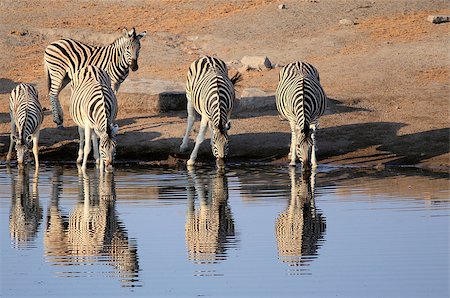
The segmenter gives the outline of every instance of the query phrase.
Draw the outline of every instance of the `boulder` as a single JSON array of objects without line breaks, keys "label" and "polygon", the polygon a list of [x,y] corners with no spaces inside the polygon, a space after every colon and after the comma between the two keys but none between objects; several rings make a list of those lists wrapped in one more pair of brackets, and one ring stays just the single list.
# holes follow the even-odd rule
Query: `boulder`
[{"label": "boulder", "polygon": [[244,56],[241,60],[244,69],[249,70],[257,70],[270,69],[272,68],[272,64],[268,58],[269,57],[263,56]]}]

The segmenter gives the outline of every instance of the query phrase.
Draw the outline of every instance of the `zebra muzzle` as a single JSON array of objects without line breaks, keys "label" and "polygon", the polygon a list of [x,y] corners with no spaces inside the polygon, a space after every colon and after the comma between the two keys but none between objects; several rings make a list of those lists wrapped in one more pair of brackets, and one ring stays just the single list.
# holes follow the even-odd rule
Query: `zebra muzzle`
[{"label": "zebra muzzle", "polygon": [[137,63],[137,60],[136,59],[132,59],[131,62],[131,63],[130,67],[132,71],[137,71],[139,67]]}]

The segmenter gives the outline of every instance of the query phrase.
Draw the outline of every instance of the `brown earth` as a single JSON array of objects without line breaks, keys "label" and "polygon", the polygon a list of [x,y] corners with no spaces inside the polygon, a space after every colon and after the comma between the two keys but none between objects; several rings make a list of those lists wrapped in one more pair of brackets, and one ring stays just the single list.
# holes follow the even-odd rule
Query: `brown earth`
[{"label": "brown earth", "polygon": [[[88,43],[102,45],[112,41],[126,27],[149,32],[143,40],[138,71],[130,74],[129,79],[148,79],[184,82],[189,64],[202,54],[216,55],[226,61],[240,60],[243,56],[266,55],[274,63],[282,65],[298,60],[309,61],[319,69],[323,86],[330,99],[328,113],[322,117],[318,134],[319,162],[340,165],[373,166],[398,165],[417,166],[444,171],[449,171],[449,41],[449,23],[433,24],[426,20],[429,14],[450,14],[446,1],[398,0],[363,1],[359,0],[277,1],[216,1],[212,2],[171,0],[139,1],[6,1],[0,3],[1,64],[0,71],[0,155],[4,160],[9,143],[8,97],[11,90],[18,82],[30,82],[37,85],[43,107],[50,108],[43,71],[43,52],[46,45],[61,37],[83,37]],[[121,127],[117,160],[122,161],[148,161],[166,163],[173,162],[186,126],[185,112],[172,112],[156,116],[139,113],[139,106],[131,101],[125,104],[127,108],[119,112],[118,123]],[[274,110],[253,112],[234,117],[230,142],[230,159],[266,162],[286,162],[290,138],[288,122],[280,121]],[[72,161],[76,160],[77,131],[66,110],[64,132],[56,129],[47,110],[40,141],[42,161]],[[244,88],[253,87],[274,93],[277,83],[279,68],[262,71],[246,71],[238,93]],[[208,141],[204,141],[199,159],[212,160]],[[339,19],[351,19],[356,25],[339,25]],[[287,9],[277,9],[282,2]],[[191,134],[191,147],[195,135]],[[63,94],[61,101],[67,101]]]}]

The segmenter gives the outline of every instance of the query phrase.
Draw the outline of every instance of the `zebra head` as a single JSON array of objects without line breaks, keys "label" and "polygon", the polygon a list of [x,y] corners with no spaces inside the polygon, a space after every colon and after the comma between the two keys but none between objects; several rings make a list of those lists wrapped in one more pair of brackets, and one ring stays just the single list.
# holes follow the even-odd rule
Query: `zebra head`
[{"label": "zebra head", "polygon": [[225,164],[224,163],[224,158],[227,156],[228,152],[228,141],[229,143],[228,131],[231,127],[231,123],[229,120],[227,123],[222,129],[218,128],[213,128],[214,134],[213,132],[212,141],[212,147],[213,155],[215,156],[216,160],[216,164],[218,168],[223,168]]},{"label": "zebra head", "polygon": [[313,145],[312,135],[311,137],[312,132],[309,127],[309,125],[305,125],[305,129],[299,129],[301,128],[297,127],[297,138],[296,153],[297,157],[302,163],[302,170],[307,171],[305,170],[310,170],[311,166],[311,160],[310,162],[312,143]]},{"label": "zebra head", "polygon": [[29,146],[32,140],[32,136],[31,134],[24,138],[21,136],[17,137],[16,135],[12,135],[15,142],[15,147],[17,156],[17,160],[19,167],[21,167],[25,164],[27,164]]},{"label": "zebra head", "polygon": [[104,162],[105,168],[107,172],[112,171],[112,164],[114,160],[116,151],[116,136],[118,129],[118,125],[115,125],[106,131],[100,132],[100,138],[99,149],[102,161],[100,162]]},{"label": "zebra head", "polygon": [[140,39],[144,37],[146,35],[146,31],[143,32],[139,34],[136,34],[135,28],[133,28],[129,31],[128,32],[126,28],[124,29],[123,30],[123,34],[126,40],[125,45],[125,49],[124,56],[126,64],[130,67],[132,71],[137,71],[138,69],[138,64],[137,62],[140,50],[141,45],[140,44]]}]

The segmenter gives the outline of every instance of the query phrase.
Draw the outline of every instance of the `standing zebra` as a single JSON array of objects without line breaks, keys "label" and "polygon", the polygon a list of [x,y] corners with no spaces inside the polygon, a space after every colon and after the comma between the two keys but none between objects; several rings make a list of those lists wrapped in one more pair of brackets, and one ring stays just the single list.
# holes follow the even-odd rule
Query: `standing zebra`
[{"label": "standing zebra", "polygon": [[88,65],[94,65],[106,71],[110,77],[113,91],[117,94],[120,84],[125,80],[129,73],[129,67],[133,71],[138,71],[138,64],[137,62],[140,50],[140,39],[146,35],[145,31],[137,35],[134,27],[131,31],[123,30],[123,36],[115,40],[112,44],[101,47],[90,46],[71,39],[62,39],[52,43],[46,47],[44,57],[45,68],[48,81],[49,95],[52,108],[53,121],[57,124],[58,127],[63,127],[63,112],[58,97],[59,93],[73,78],[75,72]]},{"label": "standing zebra", "polygon": [[290,151],[289,155],[291,160],[290,165],[295,167],[296,155],[302,163],[303,169],[310,169],[310,162],[314,168],[317,166],[315,152],[316,148],[315,141],[315,133],[318,123],[318,119],[325,111],[327,102],[327,98],[323,89],[320,84],[320,79],[317,69],[311,64],[304,62],[296,62],[287,65],[282,68],[279,75],[279,83],[276,92],[276,102],[277,108],[281,116],[289,121],[292,133]]},{"label": "standing zebra", "polygon": [[94,156],[98,157],[98,152],[96,153],[98,146],[96,137],[100,137],[100,143],[99,148],[101,160],[100,161],[100,171],[103,172],[105,166],[107,171],[112,170],[112,163],[114,158],[116,145],[115,136],[118,130],[118,126],[113,124],[117,114],[117,102],[116,97],[111,87],[111,81],[106,71],[95,66],[90,65],[81,69],[75,73],[72,82],[72,91],[71,98],[70,113],[74,121],[79,126],[80,142],[77,163],[80,163],[83,159],[82,168],[84,173],[86,169],[87,158],[90,151],[91,138],[93,137],[94,149]]},{"label": "standing zebra", "polygon": [[15,142],[15,147],[17,154],[17,158],[19,167],[22,167],[24,162],[26,163],[29,155],[29,148],[32,141],[33,145],[33,151],[35,162],[36,171],[39,167],[38,150],[38,143],[40,131],[40,126],[43,120],[43,111],[38,99],[38,91],[30,84],[22,83],[11,91],[9,107],[11,120],[11,140],[6,160],[9,164],[11,158],[12,148]]},{"label": "standing zebra", "polygon": [[201,120],[200,129],[196,139],[195,146],[187,163],[190,166],[194,164],[200,145],[203,141],[208,123],[211,133],[211,143],[212,151],[218,167],[224,167],[224,159],[228,150],[228,131],[230,128],[230,123],[229,119],[235,98],[235,94],[234,85],[241,79],[241,75],[238,73],[230,79],[228,75],[227,65],[221,60],[213,57],[205,56],[193,62],[190,67],[188,72],[186,89],[188,118],[186,131],[182,143],[180,147],[180,151],[186,151],[188,146],[189,134],[192,128],[195,118],[194,109],[202,116]]}]

